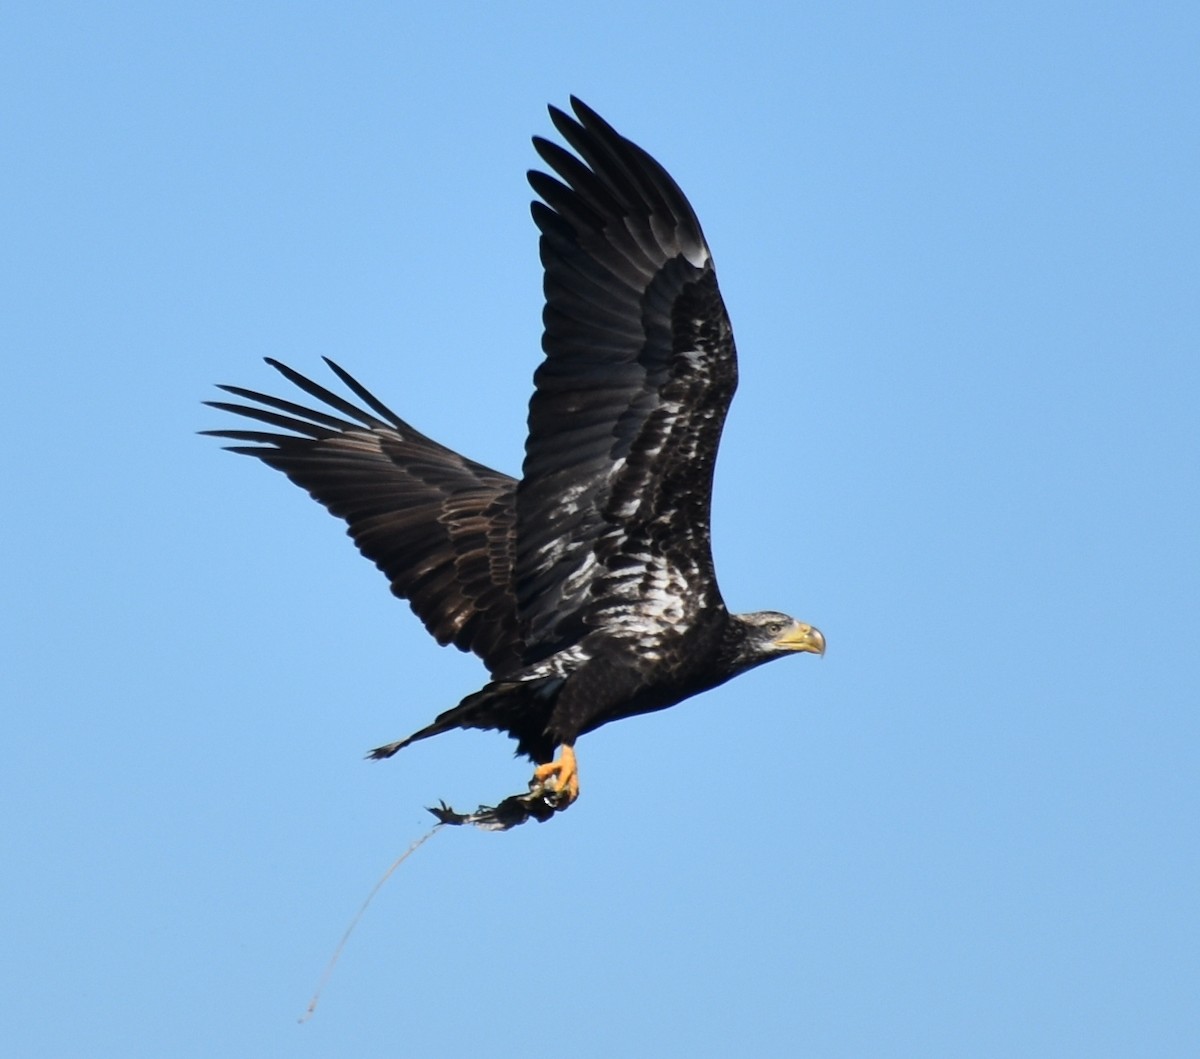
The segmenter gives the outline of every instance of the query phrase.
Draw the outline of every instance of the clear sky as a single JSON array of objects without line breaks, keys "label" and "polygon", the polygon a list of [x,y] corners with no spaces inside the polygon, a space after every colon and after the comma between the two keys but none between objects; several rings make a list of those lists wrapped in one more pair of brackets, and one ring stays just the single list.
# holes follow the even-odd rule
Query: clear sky
[{"label": "clear sky", "polygon": [[[1199,655],[1200,13],[1194,3],[525,3],[205,3],[9,4],[0,18],[5,425],[0,903],[0,1048],[12,1056],[956,1056],[1193,1054],[1200,1038]],[[483,462],[517,471],[531,374],[539,357],[541,279],[523,172],[537,160],[528,142],[573,91],[658,157],[679,180],[703,219],[740,344],[742,378],[718,468],[714,551],[731,607],[784,609],[823,628],[830,650],[768,666],[672,711],[607,727],[579,743],[583,798],[554,821],[504,834],[443,830],[388,882],[347,948],[314,1020],[295,1024],[339,935],[378,875],[432,822],[422,807],[440,798],[465,807],[519,790],[529,771],[500,734],[454,732],[375,765],[364,750],[410,732],[482,682],[477,660],[436,646],[330,517],[282,477],[194,433],[229,421],[200,405],[218,382],[279,389],[264,355],[320,376],[332,355],[423,430]]]}]

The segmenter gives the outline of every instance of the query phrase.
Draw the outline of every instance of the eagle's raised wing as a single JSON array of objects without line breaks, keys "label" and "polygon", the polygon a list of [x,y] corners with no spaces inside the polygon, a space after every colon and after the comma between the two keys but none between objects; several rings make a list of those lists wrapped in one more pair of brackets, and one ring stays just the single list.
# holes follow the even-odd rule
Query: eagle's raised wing
[{"label": "eagle's raised wing", "polygon": [[626,621],[679,622],[703,607],[722,606],[712,567],[709,526],[712,477],[722,425],[736,386],[736,358],[732,331],[700,224],[682,192],[660,164],[572,97],[577,120],[551,107],[553,124],[579,157],[539,137],[533,142],[542,158],[561,180],[536,171],[528,178],[542,201],[533,204],[545,274],[544,359],[535,376],[523,479],[517,490],[516,600],[529,662],[577,641],[591,628]]},{"label": "eagle's raised wing", "polygon": [[207,401],[216,408],[246,416],[288,433],[256,430],[213,430],[205,433],[243,443],[230,449],[256,457],[287,475],[335,515],[345,520],[358,549],[387,575],[394,594],[406,600],[437,641],[475,652],[496,675],[517,666],[522,653],[512,589],[515,480],[455,453],[413,429],[332,361],[326,362],[367,408],[359,407],[278,362],[268,359],[288,380],[341,415],[334,415],[240,387],[222,386],[224,390],[255,405]]}]

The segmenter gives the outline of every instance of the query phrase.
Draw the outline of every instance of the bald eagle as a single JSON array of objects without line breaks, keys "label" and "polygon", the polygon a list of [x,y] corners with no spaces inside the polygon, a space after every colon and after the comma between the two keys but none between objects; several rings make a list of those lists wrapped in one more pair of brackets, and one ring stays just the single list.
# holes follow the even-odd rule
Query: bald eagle
[{"label": "bald eagle", "polygon": [[[573,117],[551,106],[550,119],[570,149],[536,136],[533,147],[553,174],[529,172],[544,275],[543,358],[535,373],[522,478],[518,480],[461,456],[417,431],[332,360],[327,365],[360,403],[348,400],[273,359],[267,362],[323,409],[234,386],[219,387],[245,402],[206,402],[271,428],[206,431],[285,474],[349,526],[348,533],[437,640],[479,655],[492,679],[409,737],[378,747],[368,756],[386,759],[413,742],[459,727],[506,731],[537,767],[522,806],[542,820],[571,804],[580,792],[574,745],[580,736],[614,720],[663,709],[768,661],[797,652],[824,653],[820,631],[777,611],[730,614],[717,587],[710,545],[710,498],[719,437],[736,384],[735,344],[707,243],[689,201],[661,165],[572,96]],[[513,816],[484,816],[473,821],[508,827]]]}]

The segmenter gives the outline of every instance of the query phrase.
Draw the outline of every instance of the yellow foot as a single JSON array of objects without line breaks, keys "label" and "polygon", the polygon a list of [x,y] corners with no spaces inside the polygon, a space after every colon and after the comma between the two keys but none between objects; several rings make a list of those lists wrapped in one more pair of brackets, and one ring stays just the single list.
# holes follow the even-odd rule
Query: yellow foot
[{"label": "yellow foot", "polygon": [[553,793],[555,802],[555,808],[561,809],[565,808],[575,801],[579,794],[579,784],[576,760],[573,748],[568,745],[562,745],[558,760],[537,766],[530,784],[533,789],[541,788]]}]

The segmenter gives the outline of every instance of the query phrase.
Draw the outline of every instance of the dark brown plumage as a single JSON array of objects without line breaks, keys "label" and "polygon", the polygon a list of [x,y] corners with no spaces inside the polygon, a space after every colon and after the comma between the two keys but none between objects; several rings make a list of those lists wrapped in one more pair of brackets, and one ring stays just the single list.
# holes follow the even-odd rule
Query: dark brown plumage
[{"label": "dark brown plumage", "polygon": [[327,362],[361,404],[353,403],[274,360],[267,361],[328,412],[231,385],[221,388],[248,403],[210,402],[271,428],[210,431],[282,472],[349,524],[349,533],[439,641],[478,654],[493,680],[412,736],[372,752],[383,758],[412,742],[456,727],[507,730],[539,768],[534,779],[564,808],[578,792],[572,747],[578,736],[612,720],[663,708],[782,654],[825,649],[820,632],[777,612],[730,615],[716,584],[709,542],[711,485],[720,433],[736,384],[736,356],[731,328],[699,222],[679,188],[659,164],[574,98],[575,119],[551,107],[553,124],[578,157],[539,137],[535,149],[557,177],[531,172],[545,281],[544,359],[536,372],[522,480],[518,481],[457,454],[412,429],[339,366]]}]

